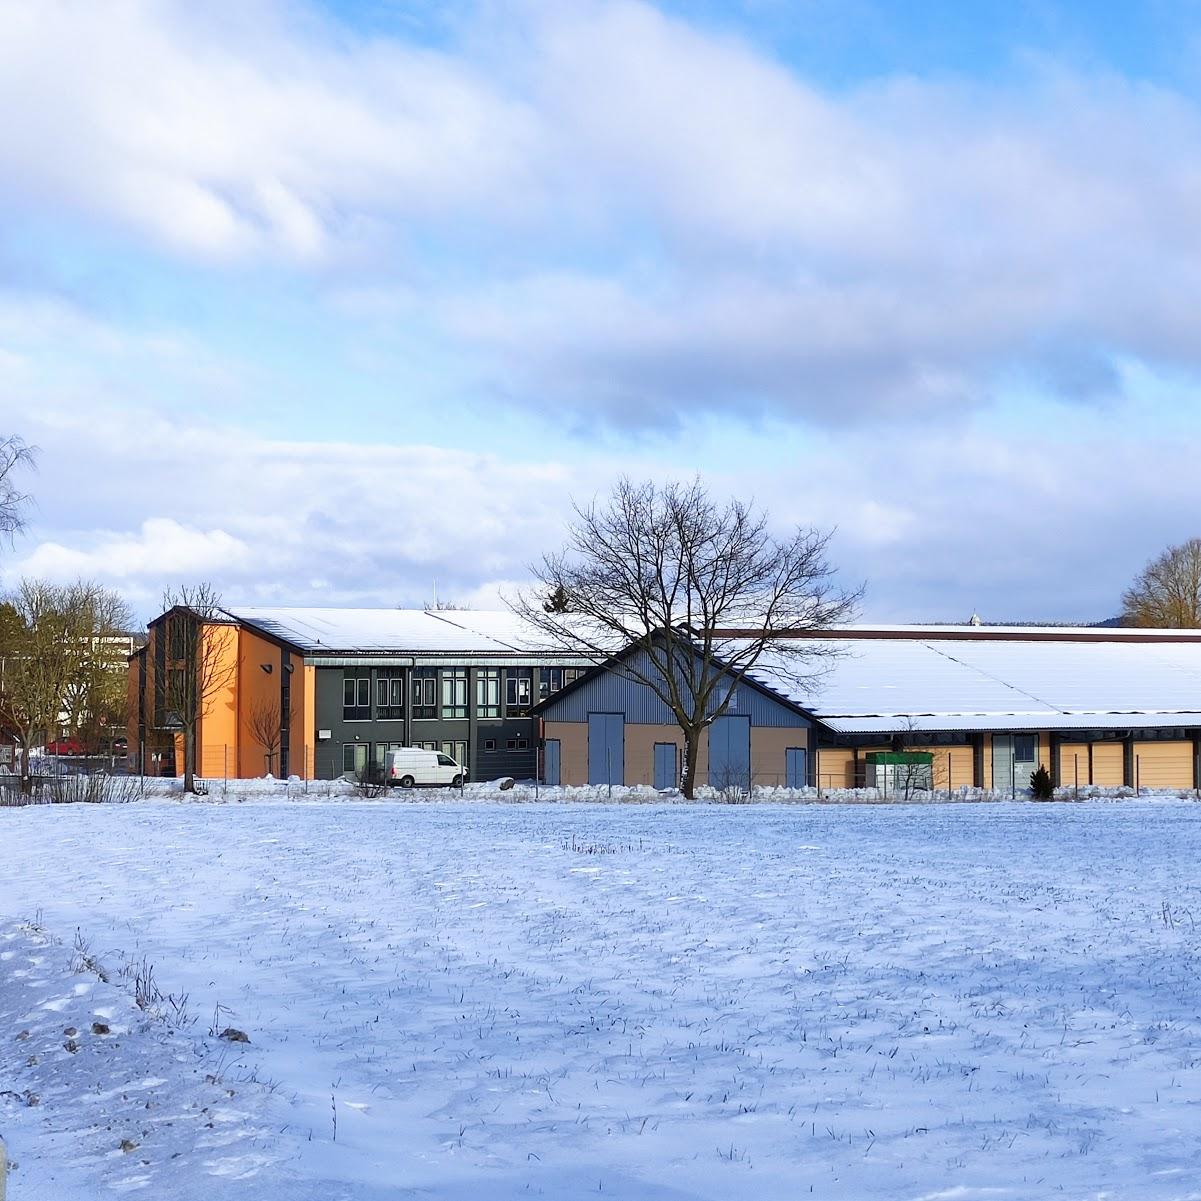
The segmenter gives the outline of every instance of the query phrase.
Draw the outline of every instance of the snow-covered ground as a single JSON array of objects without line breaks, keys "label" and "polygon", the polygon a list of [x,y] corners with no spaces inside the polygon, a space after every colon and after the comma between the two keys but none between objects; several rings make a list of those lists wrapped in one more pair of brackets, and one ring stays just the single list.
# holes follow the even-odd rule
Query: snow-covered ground
[{"label": "snow-covered ground", "polygon": [[[10,1185],[14,1200],[77,1201],[130,1192],[161,1199],[504,1201],[514,1197],[721,1198],[1199,1198],[1201,1187],[1201,805],[1176,801],[1064,805],[516,805],[260,799],[255,803],[84,805],[0,809],[0,1128],[18,1165]],[[228,1026],[247,1033],[248,1044],[217,1038]]]}]

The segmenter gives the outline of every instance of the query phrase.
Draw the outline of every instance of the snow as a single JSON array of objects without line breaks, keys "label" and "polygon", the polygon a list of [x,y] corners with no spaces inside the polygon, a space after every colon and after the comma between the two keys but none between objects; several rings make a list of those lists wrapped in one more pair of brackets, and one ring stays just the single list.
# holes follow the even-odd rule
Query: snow
[{"label": "snow", "polygon": [[[271,799],[267,781],[251,803],[84,805],[0,809],[0,1029],[5,1040],[0,1125],[16,1163],[11,1195],[67,1201],[108,1196],[376,1201],[407,1195],[441,1199],[604,1196],[654,1201],[731,1198],[1196,1198],[1201,1111],[1201,1008],[1199,1004],[1201,806],[1163,799],[1121,804],[944,806],[568,804]],[[161,999],[140,1009],[134,979],[150,965]],[[231,1045],[208,1033],[232,1025],[251,1041]],[[162,994],[186,998],[183,1023]]]},{"label": "snow", "polygon": [[841,732],[882,732],[907,727],[929,730],[973,730],[1127,728],[1131,725],[1189,727],[1201,725],[1201,641],[1137,642],[1000,639],[990,629],[988,637],[921,641],[914,637],[822,640],[818,649],[838,648],[837,656],[821,661],[822,676],[804,687],[788,678],[787,661],[768,651],[760,660],[751,676],[815,714],[832,729]]},{"label": "snow", "polygon": [[257,628],[312,655],[373,652],[392,655],[457,654],[511,658],[514,654],[548,656],[560,662],[585,663],[579,655],[552,645],[546,635],[510,611],[432,610],[353,608],[311,608],[236,606],[223,610],[235,620]]}]

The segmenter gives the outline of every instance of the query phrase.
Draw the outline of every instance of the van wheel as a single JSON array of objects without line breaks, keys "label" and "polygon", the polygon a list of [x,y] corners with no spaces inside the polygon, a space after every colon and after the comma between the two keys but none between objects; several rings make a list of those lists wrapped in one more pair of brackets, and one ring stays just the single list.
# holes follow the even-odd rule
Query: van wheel
[{"label": "van wheel", "polygon": [[451,785],[452,787],[457,788],[461,787],[463,783],[463,775],[457,775],[452,778]]},{"label": "van wheel", "polygon": [[408,789],[413,787],[415,783],[414,777],[410,775],[404,775],[398,782],[400,787]]}]

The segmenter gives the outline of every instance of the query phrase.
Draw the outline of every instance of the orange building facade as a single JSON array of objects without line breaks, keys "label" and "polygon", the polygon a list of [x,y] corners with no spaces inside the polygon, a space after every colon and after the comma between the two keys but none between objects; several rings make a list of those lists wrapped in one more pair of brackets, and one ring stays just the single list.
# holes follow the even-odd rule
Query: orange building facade
[{"label": "orange building facade", "polygon": [[[245,778],[268,775],[311,777],[314,754],[310,733],[314,728],[315,672],[291,646],[233,620],[201,622],[199,659],[204,665],[195,692],[196,774],[208,778]],[[185,612],[174,608],[151,623],[147,644],[131,656],[129,668],[130,712],[128,742],[131,767],[148,775],[174,775],[184,771],[184,720],[172,707],[178,690],[164,683],[179,665],[171,659],[172,623],[195,620]]]}]

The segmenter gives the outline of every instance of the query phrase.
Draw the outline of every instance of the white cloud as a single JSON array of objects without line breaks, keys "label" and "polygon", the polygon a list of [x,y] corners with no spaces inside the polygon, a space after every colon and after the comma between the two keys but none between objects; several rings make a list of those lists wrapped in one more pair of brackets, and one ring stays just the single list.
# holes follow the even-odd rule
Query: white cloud
[{"label": "white cloud", "polygon": [[501,211],[507,190],[520,189],[534,127],[519,103],[500,95],[447,55],[394,42],[355,40],[304,20],[285,4],[199,6],[131,0],[108,5],[51,0],[44,4],[5,7],[0,14],[0,106],[21,118],[0,124],[0,157],[11,189],[31,204],[66,201],[81,211],[112,219],[187,252],[227,256],[268,253],[320,261],[336,239],[354,241],[364,225],[385,213],[394,217],[487,207]]},{"label": "white cloud", "polygon": [[1019,372],[1062,394],[1093,400],[1116,387],[1115,355],[1201,368],[1201,320],[1191,299],[1200,288],[1201,108],[1185,95],[1107,74],[1075,75],[1034,63],[1011,85],[887,78],[840,93],[817,88],[757,48],[630,0],[479,5],[445,49],[351,34],[302,4],[197,5],[137,0],[108,5],[49,0],[0,10],[0,105],[22,118],[0,125],[0,168],[9,184],[1,204],[24,212],[73,211],[200,257],[274,259],[318,272],[341,319],[357,304],[403,323],[434,319],[481,390],[506,401],[620,426],[665,425],[693,411],[794,414],[815,422],[875,420],[893,412],[939,413],[989,402],[999,378]]},{"label": "white cloud", "polygon": [[[685,450],[591,456],[588,467],[415,445],[313,444],[255,437],[242,430],[138,415],[139,440],[132,441],[102,408],[90,418],[31,420],[29,433],[44,447],[35,492],[42,506],[30,535],[3,564],[8,585],[24,574],[87,576],[117,587],[148,617],[166,586],[212,578],[230,601],[306,604],[422,604],[437,594],[441,599],[488,608],[524,581],[529,563],[561,544],[571,496],[586,500],[626,470],[636,478],[691,475]],[[968,424],[888,438],[829,436],[792,444],[781,429],[764,430],[762,460],[737,454],[708,480],[715,495],[753,496],[768,508],[781,531],[793,523],[837,528],[831,554],[848,584],[868,580],[866,616],[899,620],[963,618],[976,609],[990,619],[1095,619],[1113,614],[1122,587],[1161,545],[1190,536],[1201,499],[1191,439],[1143,432],[1122,439],[1044,424],[1036,436],[999,439],[992,428]],[[1127,407],[1114,418],[1134,430],[1141,414]]]},{"label": "white cloud", "polygon": [[204,531],[189,528],[172,519],[153,518],[145,520],[136,532],[89,531],[84,536],[89,548],[67,547],[56,541],[43,541],[21,562],[21,574],[61,581],[82,578],[101,578],[118,583],[128,580],[138,584],[148,579],[202,578],[239,573],[253,563],[252,549],[244,542],[219,529]]}]

